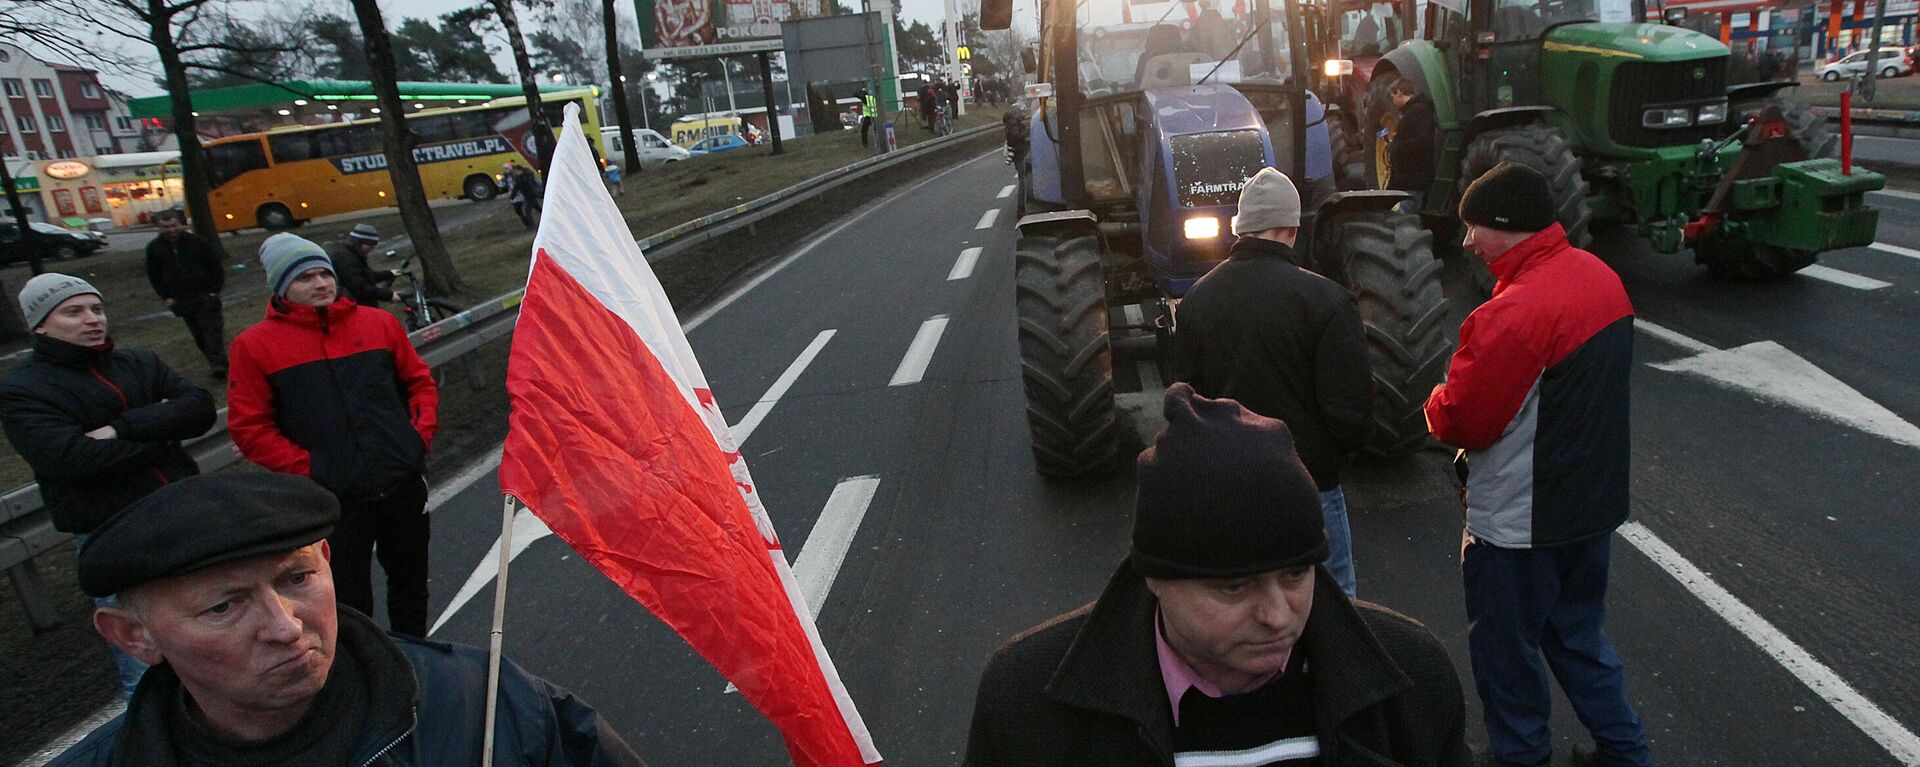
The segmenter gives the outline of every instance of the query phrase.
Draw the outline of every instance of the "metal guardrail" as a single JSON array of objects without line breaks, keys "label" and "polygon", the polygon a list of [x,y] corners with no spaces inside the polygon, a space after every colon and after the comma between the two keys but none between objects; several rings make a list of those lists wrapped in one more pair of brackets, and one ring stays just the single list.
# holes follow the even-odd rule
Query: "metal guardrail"
[{"label": "metal guardrail", "polygon": [[[684,250],[755,223],[851,181],[975,137],[998,126],[981,126],[875,157],[864,159],[723,211],[699,217],[637,241],[651,263],[659,263]],[[9,577],[35,631],[47,630],[58,624],[57,614],[32,559],[70,539],[70,534],[55,530],[46,514],[37,483],[30,483],[0,495],[0,567]],[[513,331],[524,289],[503,294],[410,334],[410,339],[430,367],[443,366]],[[226,409],[222,407],[214,427],[208,433],[184,444],[203,472],[211,472],[242,460],[228,433]]]}]

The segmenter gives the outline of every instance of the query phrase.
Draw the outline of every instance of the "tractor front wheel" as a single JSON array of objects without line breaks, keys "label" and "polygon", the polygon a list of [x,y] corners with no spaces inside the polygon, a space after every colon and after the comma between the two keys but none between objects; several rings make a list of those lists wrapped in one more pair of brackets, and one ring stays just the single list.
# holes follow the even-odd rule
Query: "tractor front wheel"
[{"label": "tractor front wheel", "polygon": [[[1590,239],[1591,210],[1588,202],[1589,186],[1581,174],[1581,163],[1566,138],[1556,129],[1536,124],[1487,131],[1474,138],[1463,159],[1460,180],[1462,191],[1475,180],[1503,161],[1514,161],[1539,171],[1547,178],[1557,219],[1565,230],[1569,241],[1577,247],[1586,247]],[[1474,289],[1480,301],[1490,297],[1495,280],[1482,261],[1468,258]]]},{"label": "tractor front wheel", "polygon": [[1326,119],[1330,145],[1333,151],[1335,179],[1339,190],[1348,191],[1372,188],[1367,179],[1367,154],[1369,148],[1351,118],[1343,112],[1329,112]]},{"label": "tractor front wheel", "polygon": [[1105,474],[1113,469],[1119,448],[1106,296],[1098,234],[1088,227],[1020,236],[1016,246],[1016,305],[1019,345],[1033,455],[1038,473],[1054,477],[1078,477]]},{"label": "tractor front wheel", "polygon": [[1742,241],[1707,233],[1694,243],[1696,258],[1714,277],[1735,281],[1757,281],[1781,278],[1814,264],[1818,256],[1816,252]]},{"label": "tractor front wheel", "polygon": [[1423,409],[1427,394],[1443,380],[1455,344],[1441,281],[1442,264],[1433,255],[1431,233],[1423,228],[1419,216],[1392,211],[1374,211],[1333,218],[1319,238],[1332,253],[1330,276],[1355,293],[1365,333],[1373,381],[1373,435],[1365,452],[1378,456],[1405,455],[1428,445],[1428,431]]},{"label": "tractor front wheel", "polygon": [[1739,123],[1736,127],[1744,126],[1746,119],[1767,106],[1777,106],[1788,125],[1791,134],[1801,145],[1810,159],[1837,159],[1840,154],[1840,137],[1837,131],[1822,117],[1814,112],[1813,108],[1799,102],[1784,98],[1771,98],[1737,104],[1733,112]]}]

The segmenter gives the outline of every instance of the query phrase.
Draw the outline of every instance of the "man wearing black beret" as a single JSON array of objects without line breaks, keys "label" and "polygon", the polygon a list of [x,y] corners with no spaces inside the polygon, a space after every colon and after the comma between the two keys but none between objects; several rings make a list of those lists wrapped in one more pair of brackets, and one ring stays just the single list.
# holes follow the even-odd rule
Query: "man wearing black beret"
[{"label": "man wearing black beret", "polygon": [[1466,485],[1466,533],[1462,556],[1470,657],[1494,760],[1499,765],[1545,765],[1552,757],[1548,666],[1594,739],[1599,765],[1651,765],[1642,724],[1627,697],[1622,661],[1603,630],[1612,532],[1629,516],[1629,372],[1632,367],[1633,309],[1617,275],[1592,254],[1574,247],[1555,218],[1548,180],[1533,168],[1506,161],[1473,182],[1462,196],[1460,215],[1467,228],[1464,244],[1498,278],[1491,298],[1466,318],[1446,380],[1432,392],[1424,408],[1434,438],[1458,448]]},{"label": "man wearing black beret", "polygon": [[[119,595],[119,606],[98,609],[93,625],[108,641],[152,665],[123,713],[53,761],[52,765],[466,765],[480,763],[488,666],[485,650],[381,632],[367,616],[335,604],[326,538],[341,516],[335,496],[307,478],[276,474],[223,474],[185,479],[147,496],[103,524],[80,554],[80,585],[93,596]],[[504,765],[639,765],[640,760],[589,705],[506,662],[500,670],[495,762]]]},{"label": "man wearing black beret", "polygon": [[979,683],[965,765],[1168,765],[1205,756],[1209,765],[1468,765],[1462,692],[1451,662],[1437,640],[1420,623],[1370,603],[1350,601],[1321,566],[1329,550],[1315,483],[1296,456],[1288,426],[1227,400],[1206,399],[1178,382],[1165,395],[1166,428],[1137,460],[1138,490],[1132,549],[1096,602],[1022,633],[994,654]]}]

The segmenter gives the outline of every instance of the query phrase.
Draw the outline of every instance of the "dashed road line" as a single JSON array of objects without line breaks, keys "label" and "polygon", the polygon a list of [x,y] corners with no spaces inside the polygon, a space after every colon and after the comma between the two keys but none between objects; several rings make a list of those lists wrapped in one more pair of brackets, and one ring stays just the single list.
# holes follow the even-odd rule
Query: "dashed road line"
[{"label": "dashed road line", "polygon": [[1920,764],[1920,738],[1787,636],[1638,522],[1629,522],[1618,528],[1622,537],[1678,581],[1700,601],[1758,647],[1894,757],[1901,764]]},{"label": "dashed road line", "polygon": [[880,483],[880,477],[871,475],[843,479],[835,487],[793,565],[794,576],[813,616],[818,617]]},{"label": "dashed road line", "polygon": [[1876,290],[1890,287],[1891,283],[1816,264],[1802,268],[1798,273],[1804,276],[1849,288],[1861,290]]},{"label": "dashed road line", "polygon": [[1005,199],[1011,196],[1017,185],[1010,184],[1003,187],[996,196],[996,199]]},{"label": "dashed road line", "polygon": [[899,386],[917,383],[922,380],[949,320],[948,315],[938,315],[923,322],[910,345],[904,357],[889,382],[889,386]]},{"label": "dashed road line", "polygon": [[983,249],[979,247],[968,247],[962,251],[947,278],[948,281],[964,280],[972,275],[978,259]]},{"label": "dashed road line", "polygon": [[997,220],[1000,210],[996,208],[985,211],[976,226],[975,230],[983,230],[991,228]]},{"label": "dashed road line", "polygon": [[1883,243],[1875,242],[1868,246],[1873,249],[1893,254],[1915,259],[1920,259],[1920,250]]},{"label": "dashed road line", "polygon": [[1715,347],[1675,331],[1637,317],[1634,320],[1634,327],[1638,330],[1665,342],[1680,347],[1690,353],[1696,355],[1711,353],[1720,350]]},{"label": "dashed road line", "polygon": [[737,445],[744,444],[758,426],[780,400],[792,385],[824,348],[836,333],[836,329],[827,329],[818,334],[815,338],[789,366],[741,420],[730,428]]}]

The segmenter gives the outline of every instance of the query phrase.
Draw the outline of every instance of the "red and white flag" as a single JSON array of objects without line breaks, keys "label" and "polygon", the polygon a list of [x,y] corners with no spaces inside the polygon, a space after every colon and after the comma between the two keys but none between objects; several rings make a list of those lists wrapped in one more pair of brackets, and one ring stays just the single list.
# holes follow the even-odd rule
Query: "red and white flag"
[{"label": "red and white flag", "polygon": [[795,765],[877,764],[881,757],[826,651],[748,471],[671,305],[607,191],[578,123],[576,106],[570,106],[549,176],[531,271],[518,319],[506,378],[512,411],[500,472],[501,489],[517,498],[583,557],[676,631],[782,731]]}]

